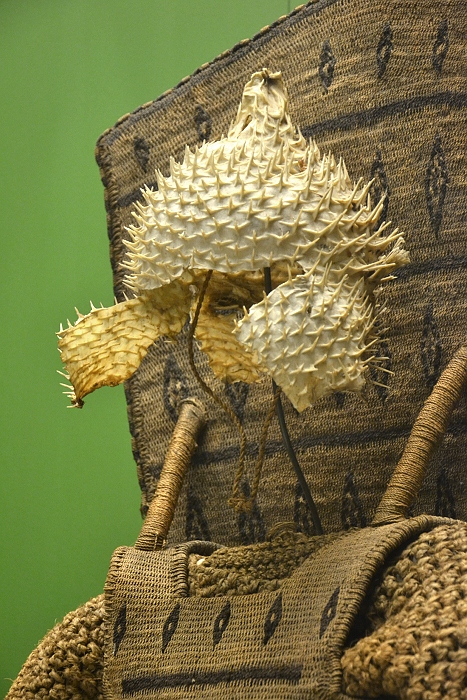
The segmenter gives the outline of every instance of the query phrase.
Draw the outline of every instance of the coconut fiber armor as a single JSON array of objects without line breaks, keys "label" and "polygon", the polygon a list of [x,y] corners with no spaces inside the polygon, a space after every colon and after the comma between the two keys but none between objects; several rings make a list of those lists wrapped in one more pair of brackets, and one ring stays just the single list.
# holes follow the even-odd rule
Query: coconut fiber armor
[{"label": "coconut fiber armor", "polygon": [[[359,544],[359,554],[371,562],[389,557],[385,567],[371,583],[371,596],[358,608],[362,585],[369,571],[352,565],[359,582],[353,588],[353,610],[359,610],[349,638],[356,643],[345,650],[341,663],[343,670],[343,689],[348,695],[369,698],[383,694],[415,700],[440,700],[466,698],[465,673],[467,661],[465,630],[467,587],[467,523],[456,521],[428,530],[389,556],[389,552],[395,543],[435,523],[433,518],[417,518],[388,534],[378,528],[383,535],[371,553]],[[229,638],[226,629],[236,605],[235,596],[243,596],[242,606],[251,599],[247,624],[256,618],[255,627],[250,628],[250,637],[256,633],[256,652],[260,651],[266,629],[275,636],[279,624],[272,624],[273,616],[260,616],[267,596],[244,596],[249,593],[277,592],[271,598],[276,602],[282,584],[303,561],[321,548],[343,538],[339,533],[311,538],[285,531],[271,541],[243,547],[219,548],[201,562],[199,554],[189,554],[190,548],[199,551],[206,545],[190,544],[178,547],[178,561],[184,565],[177,578],[182,580],[181,594],[187,593],[184,570],[188,556],[188,590],[190,596],[198,596],[198,610],[208,614],[220,608],[220,613],[206,620],[204,630],[194,629],[190,636],[191,643],[203,637],[205,643],[211,640],[213,652],[224,636],[224,645]],[[103,594],[65,617],[44,639],[29,658],[11,689],[8,700],[54,697],[58,700],[101,700],[104,658],[104,598]],[[350,628],[350,618],[342,604],[341,591],[336,596],[334,588],[326,606],[321,612],[322,625],[333,629]],[[320,643],[335,670],[345,634],[341,631],[336,639],[324,630]],[[188,601],[184,595],[171,602],[166,594],[173,589],[172,581],[164,579],[165,605],[170,608],[169,616],[159,625],[155,649],[161,653],[166,622],[179,601],[184,607]],[[123,614],[115,631],[107,627],[108,646],[120,645],[126,633],[127,615],[123,626]],[[172,677],[172,685],[178,673],[179,686],[168,691],[168,698],[176,691],[185,698],[194,693],[181,683],[188,678],[180,673],[180,664]],[[144,586],[132,590],[140,610],[145,597]],[[173,652],[176,658],[179,639],[174,629],[172,648],[165,647],[164,655]],[[269,697],[281,697],[280,691],[288,690],[283,677]],[[284,587],[289,597],[297,583],[297,573]],[[324,678],[325,688],[338,687],[336,679]],[[107,606],[117,610],[119,601],[107,597]],[[375,530],[363,530],[363,536],[375,537]],[[121,573],[118,554],[113,572]],[[226,685],[219,684],[220,697],[227,692]],[[128,550],[121,550],[124,557],[136,554]],[[282,616],[286,619],[283,602],[279,597]],[[347,549],[352,540],[347,536],[344,541]],[[254,614],[255,598],[261,601]],[[115,685],[115,662],[111,673]],[[327,553],[331,555],[338,550],[331,547]],[[167,556],[159,559],[167,567]],[[175,562],[176,550],[169,557]],[[356,553],[355,540],[351,552]],[[115,590],[115,576],[111,586]]]},{"label": "coconut fiber armor", "polygon": [[[383,216],[404,231],[411,259],[384,288],[379,300],[386,308],[384,342],[378,346],[383,366],[395,375],[372,370],[363,396],[338,393],[323,399],[300,415],[284,400],[289,431],[327,533],[339,533],[306,560],[299,557],[279,585],[267,584],[259,553],[250,559],[234,595],[224,581],[240,567],[216,560],[210,594],[188,574],[201,556],[221,557],[215,545],[191,541],[218,542],[240,562],[244,552],[262,552],[267,531],[279,521],[292,521],[302,534],[312,536],[311,519],[284,450],[276,421],[271,424],[257,503],[249,514],[227,508],[239,453],[236,427],[214,402],[208,402],[208,421],[182,491],[170,535],[169,550],[151,553],[123,547],[114,554],[106,588],[106,697],[343,698],[342,692],[363,697],[466,698],[465,579],[465,525],[442,518],[467,519],[464,457],[467,446],[467,408],[464,397],[455,411],[442,446],[432,460],[410,520],[377,528],[368,527],[419,411],[448,361],[464,341],[467,317],[466,138],[467,77],[465,51],[467,12],[463,0],[384,0],[327,0],[312,2],[214,60],[160,98],[125,116],[99,139],[96,153],[104,184],[116,296],[124,300],[123,240],[143,184],[156,187],[154,168],[168,176],[170,155],[181,161],[185,149],[226,133],[248,78],[263,67],[282,72],[289,95],[292,119],[306,137],[313,137],[321,150],[344,156],[351,179],[372,179],[373,204],[385,195]],[[190,370],[184,334],[174,343],[156,342],[126,386],[130,427],[145,513],[154,493],[181,401],[189,395],[205,399]],[[95,698],[102,692],[102,598],[66,618],[33,653],[13,687],[8,698]],[[201,353],[195,355],[202,377],[231,403],[248,434],[247,462],[253,466],[271,391],[270,382],[225,385],[214,379]],[[147,648],[134,633],[149,623],[141,611],[153,616]],[[361,637],[362,630],[371,635],[343,653],[347,636]],[[251,486],[246,477],[241,488],[247,497]]]},{"label": "coconut fiber armor", "polygon": [[160,552],[144,552],[131,548],[120,548],[114,555],[105,588],[107,626],[105,648],[104,694],[106,698],[185,698],[192,697],[219,699],[226,694],[233,699],[287,699],[346,700],[349,696],[341,692],[342,682],[341,656],[346,641],[370,581],[387,556],[405,541],[440,523],[439,519],[422,516],[401,523],[373,528],[356,529],[343,533],[334,541],[323,545],[283,582],[280,589],[230,597],[188,597],[188,557],[190,553],[209,555],[215,546],[209,543],[192,542]]}]

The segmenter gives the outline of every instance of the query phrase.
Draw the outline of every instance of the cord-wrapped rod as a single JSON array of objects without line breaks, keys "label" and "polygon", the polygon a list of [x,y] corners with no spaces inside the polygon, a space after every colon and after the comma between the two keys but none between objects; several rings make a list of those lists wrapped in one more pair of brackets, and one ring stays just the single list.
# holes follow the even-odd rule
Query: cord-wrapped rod
[{"label": "cord-wrapped rod", "polygon": [[197,446],[197,438],[206,421],[206,413],[202,402],[195,398],[187,398],[182,403],[179,417],[172,436],[155,494],[151,502],[143,525],[135,545],[136,549],[150,551],[162,549],[165,545],[169,529],[171,525],[182,484],[192,456]]},{"label": "cord-wrapped rod", "polygon": [[404,451],[378,507],[372,525],[380,525],[406,519],[408,510],[414,501],[422,484],[429,459],[444,437],[453,409],[459,400],[467,382],[467,346],[462,346],[454,356],[442,374],[419,414],[415,422]]}]

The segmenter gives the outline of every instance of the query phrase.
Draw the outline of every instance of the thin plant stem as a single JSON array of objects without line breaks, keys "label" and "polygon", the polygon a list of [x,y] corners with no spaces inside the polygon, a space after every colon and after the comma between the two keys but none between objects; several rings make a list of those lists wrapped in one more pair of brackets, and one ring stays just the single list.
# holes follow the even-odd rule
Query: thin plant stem
[{"label": "thin plant stem", "polygon": [[194,360],[194,335],[205,296],[213,271],[209,270],[206,275],[199,295],[194,315],[188,333],[188,350],[190,367],[196,379],[201,387],[229,416],[235,424],[239,432],[240,438],[240,445],[239,462],[236,480],[238,485],[244,472],[245,457],[247,444],[245,431],[240,420],[231,407],[220,398],[207,384],[200,375]]},{"label": "thin plant stem", "polygon": [[[280,427],[283,442],[286,450],[295,472],[305,500],[311,515],[315,535],[323,535],[323,530],[317,509],[310,490],[293,448],[287,426],[280,396],[278,396],[276,407],[276,412]],[[272,290],[271,272],[269,267],[263,268],[264,279],[264,283],[266,294],[269,294]],[[272,380],[273,392],[275,396],[278,388],[274,380]]]},{"label": "thin plant stem", "polygon": [[252,484],[250,496],[251,508],[253,505],[257,495],[265,454],[268,432],[271,421],[275,413],[278,400],[280,400],[280,388],[278,387],[273,397],[270,409],[267,415],[262,431],[259,444],[259,450],[257,459],[255,465],[253,484]]}]

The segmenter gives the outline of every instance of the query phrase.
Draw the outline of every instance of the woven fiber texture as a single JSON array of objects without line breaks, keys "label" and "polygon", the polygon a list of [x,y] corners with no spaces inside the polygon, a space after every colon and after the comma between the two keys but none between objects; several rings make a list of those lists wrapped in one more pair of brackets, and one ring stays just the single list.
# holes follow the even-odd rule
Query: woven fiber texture
[{"label": "woven fiber texture", "polygon": [[[353,632],[355,645],[345,651],[342,659],[344,692],[360,697],[375,697],[382,693],[389,693],[400,699],[424,699],[429,691],[431,699],[451,698],[461,700],[467,696],[464,679],[467,673],[467,639],[465,635],[465,601],[467,597],[467,524],[453,523],[448,526],[442,525],[420,536],[391,558],[374,582],[357,618],[360,624]],[[67,616],[45,638],[29,658],[7,696],[8,700],[50,697],[62,700],[102,700],[104,599],[99,596]],[[305,554],[315,551],[326,538],[306,538],[288,533],[270,542],[239,548],[221,548],[205,558],[199,566],[200,555],[189,555],[189,595],[233,596],[250,591],[279,590],[286,569],[289,576]]]},{"label": "woven fiber texture", "polygon": [[355,529],[328,540],[286,578],[278,590],[264,590],[248,595],[241,594],[210,597],[189,596],[189,555],[208,556],[217,548],[211,543],[193,542],[157,552],[121,548],[114,553],[105,588],[105,615],[106,621],[104,697],[115,699],[143,695],[148,698],[184,698],[188,696],[218,699],[227,692],[230,698],[278,699],[315,698],[319,700],[343,700],[349,696],[341,692],[342,682],[341,657],[347,638],[375,574],[393,552],[421,533],[444,523],[442,519],[421,515],[413,519],[374,528]]},{"label": "woven fiber texture", "polygon": [[[245,83],[257,69],[281,70],[289,93],[292,118],[306,136],[314,137],[322,151],[344,157],[352,179],[374,180],[371,190],[373,204],[386,195],[382,219],[390,219],[404,231],[411,260],[381,294],[381,304],[388,309],[381,323],[389,328],[375,350],[388,373],[372,369],[363,396],[339,393],[321,400],[300,415],[284,400],[289,432],[310,485],[326,532],[369,523],[417,415],[444,367],[465,338],[467,323],[466,135],[467,77],[465,66],[466,9],[464,0],[322,0],[310,3],[205,66],[168,93],[125,117],[98,140],[97,157],[104,183],[116,296],[123,300],[122,240],[144,183],[156,188],[155,167],[169,175],[169,158],[182,159],[185,146],[219,138],[233,118]],[[170,535],[171,544],[194,539],[211,540],[232,546],[262,541],[275,522],[293,520],[302,533],[312,534],[311,520],[286,455],[275,417],[271,423],[262,480],[254,509],[247,515],[222,506],[230,497],[239,454],[239,437],[231,419],[200,390],[189,367],[185,335],[175,343],[156,342],[126,387],[130,426],[143,496],[143,513],[152,498],[182,398],[195,395],[207,401],[208,423],[184,487]],[[467,444],[465,399],[461,400],[448,429],[443,448],[432,461],[414,511],[467,519],[467,494],[462,485]],[[201,352],[195,358],[202,376],[232,407],[246,428],[248,472],[240,488],[248,498],[262,426],[272,398],[270,382],[225,384],[214,379]]]},{"label": "woven fiber texture", "polygon": [[302,534],[289,531],[268,542],[242,547],[222,548],[207,557],[200,557],[195,554],[190,555],[188,562],[189,595],[202,597],[243,595],[279,589],[283,581],[310,556],[319,549],[339,536],[337,533],[309,538]]},{"label": "woven fiber texture", "polygon": [[467,696],[467,530],[466,523],[457,523],[448,527],[442,526],[422,535],[385,569],[382,579],[375,587],[368,605],[367,626],[361,639],[344,654],[342,662],[344,671],[344,685],[350,695],[375,697],[382,694],[413,700],[464,700]]},{"label": "woven fiber texture", "polygon": [[103,655],[104,633],[103,623],[104,609],[104,596],[100,595],[69,614],[48,633],[35,650],[31,654],[11,687],[7,696],[8,700],[40,700],[48,698],[55,700],[102,700]]}]

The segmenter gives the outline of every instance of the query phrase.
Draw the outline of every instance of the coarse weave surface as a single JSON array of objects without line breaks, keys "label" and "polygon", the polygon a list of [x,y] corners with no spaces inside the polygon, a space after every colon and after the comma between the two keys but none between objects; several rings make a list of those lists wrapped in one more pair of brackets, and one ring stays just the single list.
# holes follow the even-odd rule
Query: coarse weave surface
[{"label": "coarse weave surface", "polygon": [[[381,693],[389,693],[404,700],[422,700],[430,693],[430,700],[465,700],[467,693],[465,682],[467,671],[467,637],[465,631],[467,588],[467,524],[457,522],[447,525],[441,525],[421,535],[391,558],[373,582],[352,634],[355,644],[346,650],[342,658],[343,688],[348,694],[360,697],[376,697]],[[53,697],[57,700],[102,700],[104,596],[99,596],[70,614],[49,633],[31,655],[11,689],[7,700]],[[228,596],[279,589],[286,573],[288,577],[304,559],[330,540],[330,536],[311,538],[289,534],[272,541],[240,548],[220,548],[199,564],[200,555],[190,555],[188,581],[190,596]]]},{"label": "coarse weave surface", "polygon": [[209,556],[218,547],[210,543],[193,541],[166,550],[150,552],[124,546],[114,553],[105,587],[105,650],[104,697],[114,700],[133,697],[178,699],[190,697],[217,700],[228,693],[229,698],[295,700],[313,697],[317,700],[346,700],[349,696],[343,692],[341,659],[345,643],[375,574],[393,552],[421,533],[444,523],[443,519],[421,516],[397,524],[352,529],[322,543],[276,590],[265,587],[256,593],[202,597],[189,595],[189,555]]},{"label": "coarse weave surface", "polygon": [[389,563],[370,595],[360,620],[359,640],[343,655],[344,685],[350,695],[376,697],[382,694],[414,700],[466,700],[467,693],[467,524],[459,521],[448,527],[442,526],[421,535]]},{"label": "coarse weave surface", "polygon": [[[369,523],[418,413],[443,368],[464,340],[467,323],[466,271],[467,267],[467,136],[467,75],[465,53],[467,12],[464,0],[321,0],[305,6],[206,65],[165,95],[124,117],[98,141],[97,156],[104,184],[117,298],[123,299],[122,240],[144,183],[156,188],[155,167],[168,176],[170,155],[181,160],[185,147],[221,137],[233,118],[245,83],[253,72],[265,67],[282,71],[289,94],[292,120],[324,150],[344,157],[352,178],[373,179],[373,202],[386,195],[383,217],[404,230],[411,260],[385,288],[380,302],[387,307],[385,340],[378,348],[383,366],[395,375],[371,370],[370,379],[388,385],[388,389],[368,382],[363,396],[339,393],[322,400],[299,416],[285,400],[287,419],[293,442],[314,495],[326,532]],[[230,418],[209,399],[208,425],[183,490],[170,536],[171,543],[200,539],[235,545],[261,541],[275,522],[293,520],[305,534],[312,534],[311,521],[284,450],[275,418],[271,426],[257,504],[250,514],[239,515],[225,505],[230,495],[239,452],[239,438]],[[189,394],[204,397],[189,368],[185,336],[176,343],[156,342],[126,387],[130,425],[145,509],[153,494],[181,400]],[[464,458],[467,448],[467,407],[464,399],[453,416],[443,447],[432,463],[414,511],[467,519]],[[248,494],[262,425],[271,399],[271,383],[226,385],[214,380],[201,353],[196,358],[203,377],[230,403],[247,428],[249,472],[241,488]]]}]

